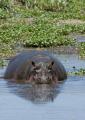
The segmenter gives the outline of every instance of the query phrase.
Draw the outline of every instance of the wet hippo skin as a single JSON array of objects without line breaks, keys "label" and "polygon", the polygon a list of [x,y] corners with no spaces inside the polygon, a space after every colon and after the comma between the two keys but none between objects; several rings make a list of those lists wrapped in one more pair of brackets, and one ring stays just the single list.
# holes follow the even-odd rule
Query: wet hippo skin
[{"label": "wet hippo skin", "polygon": [[4,76],[5,79],[8,79],[16,81],[16,80],[20,81],[24,81],[26,83],[34,83],[43,84],[54,83],[54,84],[58,82],[58,81],[62,81],[66,79],[67,77],[66,71],[64,67],[60,61],[56,58],[55,59],[54,55],[47,51],[31,50],[33,51],[29,51],[23,52],[17,55],[11,59],[8,65],[5,73]]}]

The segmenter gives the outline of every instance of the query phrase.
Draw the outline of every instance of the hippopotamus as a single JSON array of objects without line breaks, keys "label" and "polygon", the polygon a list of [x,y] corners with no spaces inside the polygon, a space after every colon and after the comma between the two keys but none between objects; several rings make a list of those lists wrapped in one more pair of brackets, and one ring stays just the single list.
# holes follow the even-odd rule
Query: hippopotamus
[{"label": "hippopotamus", "polygon": [[4,78],[7,79],[15,81],[24,81],[26,83],[30,83],[45,84],[54,83],[54,84],[58,82],[58,81],[62,81],[66,79],[67,78],[67,74],[65,69],[62,63],[55,57],[54,56],[53,54],[47,51],[39,50],[41,51],[37,50],[29,50],[31,51],[26,51],[22,52],[11,59],[8,64],[6,71],[5,70]]}]

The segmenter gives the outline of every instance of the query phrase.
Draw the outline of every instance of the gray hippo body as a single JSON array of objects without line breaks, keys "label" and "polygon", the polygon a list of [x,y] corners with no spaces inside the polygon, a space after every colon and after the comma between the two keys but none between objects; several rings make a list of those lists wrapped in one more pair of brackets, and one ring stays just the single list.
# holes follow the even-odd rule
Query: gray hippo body
[{"label": "gray hippo body", "polygon": [[47,51],[43,51],[33,50],[35,51],[31,51],[23,52],[11,59],[6,70],[4,77],[6,79],[13,80],[17,81],[15,80],[23,81],[29,83],[54,83],[54,84],[58,82],[58,81],[62,81],[67,78],[67,76],[66,71],[64,67],[60,61],[51,54],[51,53]]}]

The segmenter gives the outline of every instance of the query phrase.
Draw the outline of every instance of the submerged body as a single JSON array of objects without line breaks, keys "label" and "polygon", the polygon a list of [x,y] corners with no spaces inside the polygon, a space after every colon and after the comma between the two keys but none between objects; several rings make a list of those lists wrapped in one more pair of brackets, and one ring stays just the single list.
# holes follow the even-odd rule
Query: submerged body
[{"label": "submerged body", "polygon": [[13,58],[12,59],[9,63],[4,76],[5,79],[10,79],[22,81],[23,80],[26,84],[26,82],[29,83],[54,83],[54,84],[67,78],[66,70],[65,70],[64,66],[60,63],[58,59],[57,59],[50,53],[46,51],[30,51],[26,52],[23,52]]}]

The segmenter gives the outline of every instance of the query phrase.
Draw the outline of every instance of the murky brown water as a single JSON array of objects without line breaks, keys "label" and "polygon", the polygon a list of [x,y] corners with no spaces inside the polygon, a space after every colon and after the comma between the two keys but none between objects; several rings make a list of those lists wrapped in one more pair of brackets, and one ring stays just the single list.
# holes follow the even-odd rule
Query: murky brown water
[{"label": "murky brown water", "polygon": [[[10,83],[5,80],[1,79],[0,80],[0,120],[85,120],[85,76],[69,76],[67,80],[63,83],[55,87],[47,85],[38,85],[32,86],[28,84],[22,84]],[[60,60],[64,65],[65,66],[67,71],[74,71],[73,66],[77,67],[76,68],[75,70],[77,70],[81,68],[85,68],[85,62],[84,60],[80,60],[78,56],[76,55],[57,55]],[[1,68],[3,69],[0,69],[0,75],[3,75],[5,70],[5,68]]]}]

